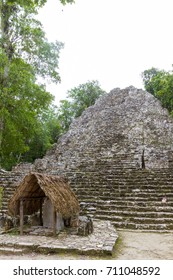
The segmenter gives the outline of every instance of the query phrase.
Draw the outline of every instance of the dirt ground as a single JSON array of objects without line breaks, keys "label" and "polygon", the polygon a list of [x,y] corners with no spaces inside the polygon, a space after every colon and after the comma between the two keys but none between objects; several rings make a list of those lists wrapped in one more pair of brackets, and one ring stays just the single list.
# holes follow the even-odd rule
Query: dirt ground
[{"label": "dirt ground", "polygon": [[89,259],[87,260],[96,259],[105,259],[128,260],[152,260],[150,259],[158,260],[156,259],[165,260],[173,260],[173,233],[152,233],[146,232],[128,231],[122,230],[124,231],[118,231],[119,237],[118,241],[115,247],[115,252],[113,257],[109,257],[107,256],[103,257],[85,256],[81,255],[59,254],[52,254],[45,255],[33,253],[21,255],[22,256],[8,255],[0,255],[1,260],[9,259],[13,260],[16,259],[20,259],[27,260],[25,259],[36,260],[63,260],[67,259],[70,260],[75,259],[82,260]]},{"label": "dirt ground", "polygon": [[119,242],[117,245],[115,256],[115,259],[124,260],[132,260],[136,259],[137,260],[149,260],[153,259],[154,260],[158,259],[163,260],[173,260],[173,233],[152,233],[146,232],[126,231],[119,231]]}]

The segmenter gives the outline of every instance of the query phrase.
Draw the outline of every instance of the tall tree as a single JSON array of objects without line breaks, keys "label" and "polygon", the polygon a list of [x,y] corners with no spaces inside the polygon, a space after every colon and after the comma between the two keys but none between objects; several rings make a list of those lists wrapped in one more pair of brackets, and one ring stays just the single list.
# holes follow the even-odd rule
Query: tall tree
[{"label": "tall tree", "polygon": [[171,71],[167,71],[161,70],[154,68],[150,68],[152,69],[145,70],[142,74],[143,81],[145,89],[152,94],[162,102],[163,107],[167,108],[169,112],[173,115],[173,72]]},{"label": "tall tree", "polygon": [[63,131],[66,131],[71,123],[73,119],[79,117],[86,108],[93,105],[98,98],[106,92],[100,88],[99,82],[94,80],[95,81],[88,81],[88,82],[84,84],[80,84],[79,86],[72,89],[67,92],[67,100],[62,100],[60,105],[59,112],[59,118]]},{"label": "tall tree", "polygon": [[146,70],[142,73],[142,77],[145,89],[149,92],[153,94],[154,94],[153,84],[151,82],[154,77],[157,76],[157,75],[160,71],[156,68],[152,67],[151,69]]},{"label": "tall tree", "polygon": [[[48,109],[53,100],[53,96],[47,92],[44,84],[38,83],[38,77],[51,80],[57,84],[60,80],[58,69],[59,53],[63,45],[61,42],[49,43],[46,37],[41,24],[35,17],[38,13],[38,9],[48,1],[44,0],[0,0],[0,90],[0,166],[4,167],[9,169],[21,156],[29,150],[31,143],[43,132],[41,119],[43,112]],[[68,0],[59,0],[63,4],[75,2]]]}]

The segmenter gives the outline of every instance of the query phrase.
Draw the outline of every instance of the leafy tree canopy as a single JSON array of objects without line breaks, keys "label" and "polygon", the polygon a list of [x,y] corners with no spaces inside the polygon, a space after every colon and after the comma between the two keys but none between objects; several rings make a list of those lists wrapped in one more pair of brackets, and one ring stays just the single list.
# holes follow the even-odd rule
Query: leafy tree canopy
[{"label": "leafy tree canopy", "polygon": [[[45,5],[45,3],[49,0],[2,0],[2,2],[5,2],[10,5],[17,4],[24,7],[41,7]],[[73,3],[76,1],[72,0],[60,0],[60,2],[64,5],[68,3]]]},{"label": "leafy tree canopy", "polygon": [[[51,134],[51,129],[47,133],[48,123],[44,120],[45,112],[51,112],[50,107],[54,98],[50,93],[46,91],[45,85],[38,82],[38,77],[49,79],[57,84],[60,80],[58,68],[59,54],[63,44],[59,42],[49,43],[43,30],[42,25],[35,17],[39,9],[48,1],[44,0],[0,0],[0,92],[0,166],[8,169],[23,157],[30,160],[34,159],[33,151],[35,150],[35,156],[43,155],[46,149],[50,146],[52,141]],[[75,2],[68,0],[59,0],[63,4]]]},{"label": "leafy tree canopy", "polygon": [[7,169],[17,161],[19,160],[21,154],[25,153],[29,148],[32,141],[33,137],[35,137],[40,130],[40,118],[42,111],[49,107],[49,105],[53,99],[50,93],[48,93],[43,85],[38,85],[32,68],[21,59],[19,58],[13,60],[10,64],[8,75],[8,85],[5,85],[1,91],[0,108],[1,132],[1,152],[0,150],[1,165]]},{"label": "leafy tree canopy", "polygon": [[101,88],[98,82],[99,81],[90,81],[84,84],[80,84],[79,86],[72,89],[68,91],[67,96],[67,100],[62,100],[60,105],[59,112],[59,120],[61,124],[63,131],[66,131],[71,123],[73,119],[79,117],[85,109],[94,104],[97,99],[102,95],[105,93]]},{"label": "leafy tree canopy", "polygon": [[156,68],[150,68],[152,69],[145,70],[142,74],[143,81],[145,89],[156,97],[160,100],[163,106],[163,107],[167,108],[170,113],[173,114],[173,73],[172,71],[168,71],[160,70]]}]

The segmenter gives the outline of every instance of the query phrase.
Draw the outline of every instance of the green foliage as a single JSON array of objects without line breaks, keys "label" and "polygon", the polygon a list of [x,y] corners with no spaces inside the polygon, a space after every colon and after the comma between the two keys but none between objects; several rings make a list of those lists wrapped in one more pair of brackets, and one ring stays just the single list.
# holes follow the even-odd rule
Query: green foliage
[{"label": "green foliage", "polygon": [[60,0],[60,2],[64,5],[68,3],[73,4],[71,3],[75,3],[75,0]]},{"label": "green foliage", "polygon": [[32,67],[24,62],[23,60],[18,58],[14,58],[9,65],[8,72],[8,84],[2,87],[1,93],[0,106],[1,134],[1,148],[0,153],[1,165],[5,168],[9,169],[19,158],[22,154],[29,150],[31,141],[35,135],[40,134],[40,116],[45,108],[48,108],[53,98],[45,89],[43,85],[36,84],[36,79]]},{"label": "green foliage", "polygon": [[55,43],[49,43],[46,38],[45,33],[42,28],[42,24],[37,20],[35,18],[35,10],[32,11],[26,7],[22,7],[15,5],[12,6],[4,5],[2,7],[2,15],[1,19],[2,31],[2,36],[1,41],[2,47],[10,61],[13,57],[17,58],[21,58],[27,63],[33,67],[35,74],[40,76],[44,78],[49,78],[55,83],[60,81],[58,70],[59,52],[63,46],[63,44],[56,41]]},{"label": "green foliage", "polygon": [[[6,0],[6,3],[10,5],[17,4],[23,7],[39,7],[39,8],[45,5],[45,3],[49,0]],[[60,0],[60,2],[64,5],[70,3],[71,3],[71,4],[75,2],[74,0]]]},{"label": "green foliage", "polygon": [[74,117],[73,116],[74,114],[72,105],[70,101],[66,100],[61,100],[60,103],[59,111],[58,113],[58,117],[60,124],[61,127],[63,132],[67,131]]},{"label": "green foliage", "polygon": [[152,68],[147,70],[146,70],[142,73],[142,77],[145,89],[149,92],[153,94],[154,94],[154,91],[152,82],[151,82],[154,77],[157,76],[158,72],[159,74],[159,70],[156,68]]},{"label": "green foliage", "polygon": [[[52,95],[47,92],[44,85],[38,83],[38,78],[49,79],[57,84],[60,80],[58,69],[59,54],[63,44],[58,42],[50,43],[47,39],[43,30],[42,25],[35,17],[40,7],[44,6],[47,0],[0,0],[0,93],[0,166],[9,170],[17,161],[28,159],[26,160],[31,161],[38,157],[43,156],[45,152],[56,138],[55,133],[58,135],[60,128],[56,119],[53,115],[51,106],[53,99]],[[75,1],[61,0],[62,4],[72,3]],[[47,119],[44,118],[47,113]]]},{"label": "green foliage", "polygon": [[145,89],[156,97],[161,101],[163,107],[167,108],[170,113],[173,114],[173,71],[167,72],[163,70],[159,70],[155,68],[150,68],[152,69],[146,70],[142,73],[142,76],[144,84]]},{"label": "green foliage", "polygon": [[44,111],[40,117],[39,123],[41,124],[33,136],[30,140],[28,144],[29,146],[29,151],[23,154],[21,158],[22,161],[27,162],[32,162],[36,159],[41,157],[45,155],[46,151],[57,141],[62,132],[62,131],[59,120],[58,121],[57,111],[57,107],[53,106]]},{"label": "green foliage", "polygon": [[98,81],[89,81],[88,83],[82,84],[75,88],[68,91],[67,100],[62,100],[60,105],[59,112],[59,120],[63,131],[66,131],[71,123],[73,119],[79,117],[85,109],[94,104],[97,99],[102,95],[105,93],[100,87]]},{"label": "green foliage", "polygon": [[59,118],[58,113],[58,108],[55,106],[52,107],[44,113],[42,120],[42,127],[43,127],[45,132],[47,131],[48,135],[49,133],[49,138],[50,144],[54,144],[58,140],[59,136],[63,133]]},{"label": "green foliage", "polygon": [[100,87],[98,81],[92,81],[84,84],[82,84],[75,88],[68,91],[68,95],[67,95],[70,100],[72,100],[71,103],[72,107],[73,115],[75,118],[80,116],[84,110],[95,103],[95,102],[104,92]]},{"label": "green foliage", "polygon": [[48,1],[46,0],[6,0],[6,2],[8,5],[12,5],[17,4],[23,7],[32,7],[34,6],[41,7]]},{"label": "green foliage", "polygon": [[[39,8],[44,6],[47,0],[0,0],[0,94],[0,165],[4,168],[9,169],[19,161],[32,161],[36,158],[43,156],[48,148],[53,144],[62,133],[61,119],[57,112],[57,108],[52,106],[53,96],[47,92],[44,85],[38,83],[38,78],[48,79],[57,84],[60,80],[58,69],[59,54],[63,44],[59,42],[48,42],[41,24],[35,17],[38,13]],[[74,0],[58,0],[64,5],[68,3],[74,3]]]}]

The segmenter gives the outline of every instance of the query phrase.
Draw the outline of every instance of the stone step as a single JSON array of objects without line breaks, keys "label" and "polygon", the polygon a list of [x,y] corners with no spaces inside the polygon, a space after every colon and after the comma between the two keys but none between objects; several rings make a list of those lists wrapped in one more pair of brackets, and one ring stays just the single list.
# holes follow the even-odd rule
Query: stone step
[{"label": "stone step", "polygon": [[[163,195],[159,197],[150,197],[144,196],[146,197],[132,196],[127,196],[126,198],[125,194],[121,193],[123,194],[119,194],[119,196],[115,196],[117,201],[118,199],[120,202],[123,198],[124,203],[126,203],[130,200],[135,203],[139,202],[144,203],[151,203],[149,204],[160,202],[162,201]],[[106,201],[110,201],[110,197],[106,196],[102,196],[100,195],[96,197],[97,196],[88,195],[84,196],[78,195],[78,198],[80,202],[84,201],[86,202],[90,202],[92,203],[94,201],[102,201],[104,204]],[[173,197],[169,198],[169,202],[173,202]]]},{"label": "stone step", "polygon": [[170,182],[165,182],[165,179],[164,182],[158,181],[160,182],[143,182],[139,180],[137,182],[131,181],[130,182],[126,180],[122,181],[118,180],[111,180],[102,181],[104,180],[98,181],[94,178],[94,179],[83,180],[81,184],[79,180],[74,180],[76,181],[70,184],[72,188],[77,189],[75,188],[81,189],[89,187],[95,189],[98,187],[99,189],[102,187],[108,189],[112,187],[119,187],[117,186],[123,187],[127,187],[131,189],[136,188],[134,187],[144,189],[144,188],[151,189],[156,189],[157,187],[162,188],[171,188],[173,180],[168,181]]},{"label": "stone step", "polygon": [[[158,190],[150,191],[149,189],[149,191],[145,189],[145,191],[143,191],[139,189],[135,189],[131,191],[129,190],[122,189],[108,190],[106,191],[101,189],[100,191],[96,190],[92,190],[88,189],[89,190],[85,190],[79,191],[81,190],[75,191],[74,191],[78,197],[86,196],[88,195],[97,197],[102,196],[108,197],[117,196],[121,195],[123,192],[126,197],[134,197],[132,196],[144,197],[146,196],[151,198],[154,197],[161,197],[166,196],[170,198],[173,198],[173,192],[170,191],[170,189],[168,190],[163,189],[158,192]],[[11,194],[10,192],[9,195]]]},{"label": "stone step", "polygon": [[[85,175],[93,174],[98,175],[96,174],[109,175],[116,174],[117,176],[123,174],[128,177],[128,176],[132,177],[132,176],[137,178],[140,177],[145,177],[145,179],[147,174],[147,178],[153,177],[157,178],[156,177],[157,174],[160,178],[161,177],[165,176],[173,178],[172,169],[161,169],[157,171],[153,170],[155,169],[149,170],[136,169],[130,168],[126,168],[118,167],[118,168],[111,163],[109,166],[111,166],[111,170],[105,168],[104,170],[99,168],[96,171],[96,169],[92,167],[91,170],[89,170],[84,167],[83,169],[81,168],[77,170],[76,169],[69,171],[67,169],[66,173],[68,176],[69,177],[73,175],[74,173],[78,176],[81,175]],[[94,166],[98,166],[98,167],[100,166],[96,165]]]},{"label": "stone step", "polygon": [[[91,162],[89,168],[87,166],[90,164],[81,162],[80,172],[74,169],[74,172],[69,172],[67,171],[65,175],[70,179],[72,189],[74,190],[81,204],[81,211],[87,213],[92,216],[101,219],[111,220],[114,224],[121,224],[122,227],[131,227],[136,228],[156,229],[171,228],[173,221],[172,215],[173,211],[173,172],[169,169],[148,171],[149,170],[139,170],[132,168],[129,169],[120,167],[120,163],[129,164],[129,162],[126,156],[116,156],[116,158],[111,159],[111,163],[106,157],[101,161],[97,161],[95,166],[93,169],[93,162]],[[7,174],[0,179],[4,185],[4,189],[3,204],[1,209],[1,213],[5,213],[7,210],[9,200],[15,191],[14,182],[16,182],[18,178],[11,175]],[[161,203],[164,196],[166,196],[167,200],[165,204]],[[114,168],[112,168],[112,163],[114,164]]]},{"label": "stone step", "polygon": [[106,182],[106,183],[102,181],[101,183],[99,182],[94,181],[90,182],[88,181],[81,184],[75,182],[72,184],[69,185],[76,191],[88,191],[86,190],[95,191],[108,191],[118,189],[122,189],[132,191],[136,189],[140,189],[141,191],[145,191],[145,190],[153,192],[156,191],[160,190],[165,189],[165,191],[170,191],[172,190],[172,186],[173,180],[172,180],[171,184],[163,184],[159,185],[155,183],[151,184],[149,184],[143,185],[140,181],[138,185],[136,184],[121,183],[119,182],[116,184]]},{"label": "stone step", "polygon": [[91,213],[97,215],[101,215],[107,217],[113,217],[114,220],[116,216],[129,217],[141,217],[145,219],[146,217],[154,219],[157,218],[173,218],[173,213],[168,211],[153,211],[153,209],[150,209],[145,212],[139,211],[131,209],[131,211],[126,211],[125,209],[121,209],[119,208],[118,210],[112,209],[108,211],[109,210],[99,209],[98,207],[91,205],[92,206],[81,207],[81,212],[84,213]]},{"label": "stone step", "polygon": [[165,174],[161,173],[160,175],[158,174],[143,174],[137,173],[139,174],[133,174],[132,172],[128,173],[126,171],[124,172],[112,172],[111,170],[111,174],[109,171],[104,171],[103,173],[98,171],[99,172],[90,172],[86,171],[82,173],[80,173],[73,173],[68,175],[69,178],[73,178],[74,176],[74,174],[76,175],[76,178],[84,178],[89,179],[91,178],[100,180],[101,179],[107,179],[105,178],[111,179],[116,181],[117,179],[120,180],[127,180],[130,182],[137,182],[140,180],[144,182],[150,182],[154,180],[154,181],[158,182],[160,178],[161,181],[167,180],[165,181],[168,182],[173,179],[172,173],[171,176],[169,174]]},{"label": "stone step", "polygon": [[115,222],[120,221],[128,223],[133,222],[133,223],[142,224],[146,224],[144,225],[151,224],[167,224],[172,225],[172,229],[173,227],[173,217],[171,218],[160,218],[160,217],[153,219],[154,218],[142,217],[137,217],[133,216],[129,217],[125,217],[116,215],[117,216],[103,215],[104,214],[97,215],[97,212],[94,216],[96,217],[94,218],[105,220],[109,220]]},{"label": "stone step", "polygon": [[139,209],[135,209],[137,210],[136,212],[134,208],[128,211],[122,210],[108,210],[100,209],[96,208],[96,213],[94,214],[98,215],[115,216],[119,215],[125,217],[132,217],[149,218],[169,218],[173,219],[173,212],[169,212],[153,211],[144,211],[146,212],[139,211]]},{"label": "stone step", "polygon": [[12,191],[11,189],[10,191],[4,189],[3,191],[3,195],[4,199],[5,197],[9,197],[9,196],[13,195],[14,191],[15,193],[16,187],[14,187]]},{"label": "stone step", "polygon": [[5,192],[4,190],[3,194],[3,198],[6,199],[10,197],[14,194],[15,190],[14,188],[14,190],[10,192]]},{"label": "stone step", "polygon": [[6,254],[6,255],[10,254],[10,255],[12,254],[17,255],[21,255],[28,252],[28,250],[24,248],[17,248],[4,246],[0,246],[0,254],[3,253],[1,254]]},{"label": "stone step", "polygon": [[168,224],[152,224],[154,223],[146,224],[134,223],[130,222],[128,223],[126,222],[112,221],[111,222],[115,227],[116,228],[134,229],[142,230],[146,230],[159,232],[159,231],[164,232],[168,232],[173,230],[173,226]]},{"label": "stone step", "polygon": [[[153,211],[169,211],[171,212],[173,208],[173,202],[168,202],[165,204],[164,204],[160,202],[155,202],[154,204],[149,202],[146,203],[142,202],[135,202],[137,203],[130,201],[123,202],[121,201],[105,201],[104,203],[102,202],[95,202],[94,205],[98,205],[96,206],[100,209],[118,209],[122,210],[123,209],[127,209],[129,212],[131,209],[135,209],[139,211],[152,211],[148,209],[153,209]],[[92,204],[94,203],[88,203],[88,205]]]},{"label": "stone step", "polygon": [[115,183],[113,182],[110,183],[106,182],[106,183],[102,181],[103,182],[94,182],[94,184],[92,180],[91,182],[88,181],[81,184],[77,183],[79,182],[75,182],[72,184],[70,184],[73,190],[76,191],[85,191],[89,189],[92,191],[101,190],[107,191],[113,189],[120,188],[126,190],[140,189],[142,191],[146,190],[155,191],[161,190],[170,191],[172,188],[173,180],[168,184],[169,183],[159,184],[154,183],[152,184],[142,184],[142,182],[140,182],[137,184],[131,183],[133,184],[131,184],[127,182],[120,183],[120,182]]}]

